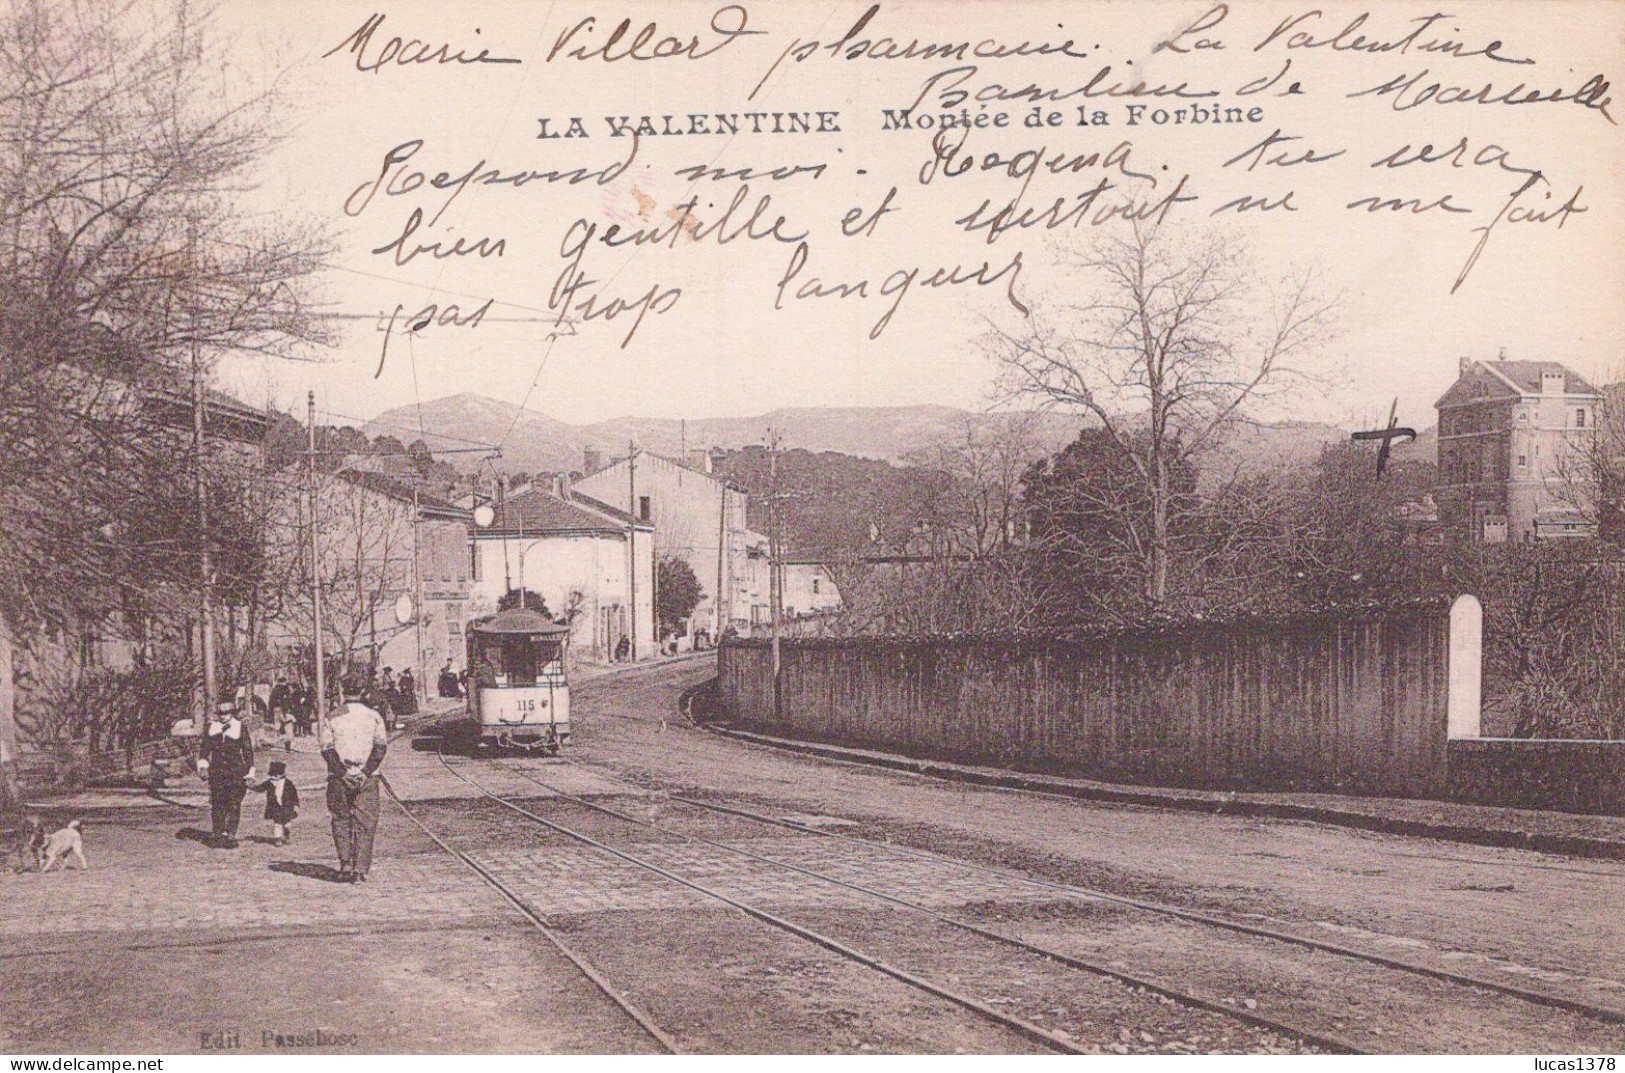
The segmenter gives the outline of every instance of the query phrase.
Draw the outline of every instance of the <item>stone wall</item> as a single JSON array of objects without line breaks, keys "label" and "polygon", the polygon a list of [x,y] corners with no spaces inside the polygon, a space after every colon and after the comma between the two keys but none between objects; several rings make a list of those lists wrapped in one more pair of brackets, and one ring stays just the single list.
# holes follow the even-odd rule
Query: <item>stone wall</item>
[{"label": "stone wall", "polygon": [[735,722],[773,732],[894,750],[910,754],[1169,785],[1264,789],[1322,789],[1404,794],[1439,793],[1446,783],[1449,610],[1431,606],[1385,612],[1192,625],[1071,640],[921,639],[797,639],[783,642],[780,696],[775,704],[770,648],[764,641],[729,642],[719,653],[719,699]]}]

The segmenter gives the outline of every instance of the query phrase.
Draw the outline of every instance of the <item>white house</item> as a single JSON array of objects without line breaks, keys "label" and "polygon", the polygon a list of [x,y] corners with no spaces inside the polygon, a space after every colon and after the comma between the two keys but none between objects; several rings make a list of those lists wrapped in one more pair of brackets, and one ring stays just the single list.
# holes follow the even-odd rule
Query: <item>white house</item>
[{"label": "white house", "polygon": [[498,601],[510,590],[529,589],[543,598],[554,617],[567,617],[572,626],[571,645],[577,657],[605,663],[613,658],[623,636],[629,640],[632,658],[643,659],[656,655],[653,602],[655,525],[577,491],[533,488],[510,495],[495,506],[492,525],[469,527],[471,596],[466,610],[469,620],[496,612]]},{"label": "white house", "polygon": [[694,633],[702,629],[714,640],[729,623],[742,631],[766,616],[765,568],[760,551],[767,539],[747,528],[747,494],[711,471],[710,452],[695,451],[693,466],[640,449],[630,461],[624,457],[600,467],[597,452],[589,452],[588,473],[573,484],[575,489],[603,503],[616,504],[655,524],[656,554],[677,556],[689,563],[704,593],[678,643],[681,649],[692,648]]},{"label": "white house", "polygon": [[841,609],[841,597],[829,567],[817,559],[786,556],[782,567],[783,601],[785,617],[792,619],[804,616],[828,614]]}]

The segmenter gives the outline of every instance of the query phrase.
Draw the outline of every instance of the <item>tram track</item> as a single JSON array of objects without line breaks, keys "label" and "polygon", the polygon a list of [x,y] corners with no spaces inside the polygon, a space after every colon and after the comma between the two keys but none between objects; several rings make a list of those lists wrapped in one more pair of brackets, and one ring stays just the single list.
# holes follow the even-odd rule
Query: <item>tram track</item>
[{"label": "tram track", "polygon": [[[1269,1016],[1234,1007],[1215,999],[1207,998],[1162,981],[1031,943],[1017,937],[960,919],[923,904],[733,844],[675,830],[630,815],[582,796],[570,793],[524,769],[506,767],[502,770],[520,775],[552,795],[624,821],[749,858],[927,916],[950,927],[1094,975],[1167,998],[1188,1008],[1216,1014],[1334,1053],[1355,1054],[1364,1053],[1351,1042],[1335,1035],[1292,1025]],[[638,788],[622,778],[621,783]],[[595,770],[576,764],[584,770]]]},{"label": "tram track", "polygon": [[[618,1008],[666,1054],[683,1053],[676,1041],[645,1012],[613,987],[596,967],[582,954],[565,941],[544,915],[537,911],[515,890],[468,854],[456,848],[430,828],[397,792],[386,776],[380,775],[381,786],[390,799],[412,824],[441,849],[458,860],[518,911],[551,945]],[[457,710],[453,705],[419,713],[389,734],[390,745],[454,716]]]},{"label": "tram track", "polygon": [[[655,789],[676,802],[733,815],[790,830],[843,841],[909,857],[973,870],[982,874],[1025,883],[1072,897],[1096,900],[1234,933],[1317,951],[1459,986],[1493,992],[1530,1003],[1568,1012],[1613,1025],[1625,1025],[1625,1011],[1476,974],[1445,969],[1336,942],[1231,919],[1198,910],[1081,885],[1047,880],[1012,870],[946,856],[923,849],[805,825],[733,805],[725,805],[671,792],[668,788],[643,786],[595,766],[581,765],[587,769],[645,791]],[[1075,798],[1012,787],[986,787],[996,793],[1072,802]],[[646,722],[651,720],[620,713],[595,713],[626,721]],[[682,705],[681,719],[688,727],[703,729]]]},{"label": "tram track", "polygon": [[[1073,899],[1099,902],[1259,940],[1270,941],[1466,989],[1483,997],[1486,992],[1611,1025],[1625,1024],[1625,1012],[1561,994],[1425,964],[1336,942],[1091,887],[1042,879],[1027,874],[891,842],[884,842],[760,812],[730,802],[725,804],[673,792],[652,779],[636,783],[606,765],[566,757],[557,761],[617,782],[641,794],[655,793],[675,804],[758,823],[801,835],[833,840],[1028,885]],[[1220,1015],[1326,1050],[1360,1053],[1360,1048],[1346,1038],[1255,1012],[1234,1007],[1235,1000],[1215,1000],[1175,984],[1124,969],[1121,960],[1110,964],[1051,949],[882,891],[782,859],[639,819],[538,778],[534,771],[509,767],[497,760],[495,768],[516,773],[551,796],[631,824],[737,855],[912,912],[967,934],[1158,995],[1190,1008]],[[646,864],[476,785],[477,791],[513,812],[635,864]],[[638,675],[629,692],[635,698],[664,691],[650,675]],[[594,712],[617,720],[665,725],[667,720],[614,712]],[[655,865],[655,872],[695,890],[700,886]],[[695,726],[685,709],[669,721],[675,726]],[[1451,951],[1452,955],[1471,956],[1470,952]],[[465,783],[473,781],[453,770]],[[441,754],[441,764],[453,767]]]},{"label": "tram track", "polygon": [[568,759],[585,770],[644,792],[657,792],[674,802],[816,837],[840,841],[899,856],[957,868],[1050,891],[1071,898],[1106,903],[1263,940],[1272,941],[1478,991],[1488,991],[1543,1007],[1557,1009],[1611,1025],[1625,1025],[1625,1012],[1567,996],[1529,988],[1475,974],[1452,971],[1331,941],[1300,935],[1259,924],[1233,920],[1197,910],[1115,893],[1094,887],[1063,883],[893,842],[884,842],[770,815],[734,804],[724,804],[673,792],[669,788],[644,785],[597,765]]},{"label": "tram track", "polygon": [[675,1054],[684,1053],[675,1040],[667,1033],[643,1010],[631,1002],[606,979],[586,958],[563,939],[544,915],[537,910],[519,893],[470,855],[455,847],[439,835],[405,802],[385,776],[380,781],[389,798],[418,829],[441,849],[461,862],[508,902],[563,956],[637,1025],[664,1053]]},{"label": "tram track", "polygon": [[[1480,986],[1478,977],[1440,970],[1417,973],[1414,966],[1379,955],[1331,944],[1294,942],[1287,947],[1306,947],[1318,954],[1331,955],[1367,970],[1391,971],[1398,969],[1432,987],[1449,986],[1467,990],[1466,1001],[1475,1002],[1486,1012],[1498,1008],[1510,1011],[1510,1017],[1525,1024],[1538,1024],[1544,1015],[1538,1011],[1556,1007],[1575,1018],[1572,1024],[1614,1042],[1603,1044],[1606,1050],[1617,1047],[1618,1034],[1610,1027],[1621,1023],[1616,1010],[1541,992],[1501,984],[1493,988]],[[1126,909],[1138,909],[1138,899],[1099,898],[1089,895],[1088,890],[1050,882],[1005,869],[991,868],[960,859],[850,835],[742,808],[689,797],[635,781],[604,769],[602,764],[584,764],[572,758],[564,761],[595,777],[617,782],[640,795],[655,794],[660,801],[699,809],[726,817],[736,817],[807,836],[827,837],[861,846],[887,856],[868,859],[866,868],[884,868],[898,856],[931,862],[949,869],[1025,884],[1089,902],[1115,903]],[[1254,1011],[1238,1009],[1202,994],[1201,983],[1192,987],[1185,981],[1170,984],[1169,979],[1147,975],[1139,966],[1130,972],[1116,956],[1106,963],[1099,959],[1125,952],[1110,946],[1087,956],[1005,934],[970,921],[953,918],[927,906],[910,906],[947,924],[1008,945],[1020,945],[1040,955],[1090,971],[1102,970],[1121,981],[1179,999],[1188,995],[1203,1001],[1199,1008],[1214,1009],[1233,1017],[1253,1021]],[[1338,1018],[1335,1006],[1324,1014],[1310,1008],[1291,1018],[1261,1015],[1275,1031],[1325,1047],[1356,1050],[1372,1045],[1309,1027],[1323,1017]],[[1409,999],[1402,999],[1377,977],[1362,978],[1360,972],[1339,972],[1351,997],[1364,987],[1364,994],[1395,995],[1395,1001],[1418,1003],[1424,1010],[1428,1001],[1448,1004],[1453,1008],[1461,1004],[1447,992],[1430,992],[1411,988]],[[884,891],[876,891],[789,861],[733,846],[734,851],[899,905],[908,902]],[[515,771],[541,789],[596,810],[610,810],[608,805],[565,793],[559,787],[527,771]],[[1268,941],[1277,934],[1271,929],[1240,925],[1245,936]],[[1490,999],[1509,998],[1527,1006],[1494,1007],[1483,1005]],[[1175,914],[1191,924],[1206,924],[1206,914],[1187,916],[1181,911]],[[1245,958],[1238,965],[1252,964],[1246,946],[1238,946],[1232,956]],[[674,830],[674,834],[704,843],[712,840]],[[1326,968],[1314,970],[1311,978],[1321,979],[1323,973],[1331,971],[1329,962]],[[1288,1006],[1295,1004],[1288,993],[1281,996]],[[1327,1009],[1325,1001],[1306,1004]],[[1586,1020],[1595,1023],[1591,1031],[1584,1028]],[[1183,977],[1186,971],[1183,965],[1174,972]],[[633,822],[643,822],[636,817],[628,817]],[[1203,973],[1193,971],[1198,980]]]},{"label": "tram track", "polygon": [[[1487,993],[1574,1016],[1578,1025],[1588,1022],[1609,1026],[1625,1024],[1625,1011],[1553,989],[1525,984],[1551,971],[1553,980],[1573,974],[1510,962],[1503,971],[1525,977],[1517,981],[1433,964],[1407,956],[1286,930],[1263,923],[1231,919],[1213,913],[1089,886],[1052,880],[891,841],[886,842],[769,815],[729,802],[724,804],[673,792],[653,779],[635,783],[600,762],[585,764],[573,757],[570,762],[644,792],[657,792],[677,803],[759,822],[797,833],[845,842],[880,852],[962,869],[1047,890],[1068,899],[1098,902],[1240,937],[1312,951],[1349,962],[1396,972],[1481,994]],[[1449,950],[1442,955],[1453,960],[1474,959],[1497,965],[1503,960],[1465,950]],[[600,712],[618,721],[648,722],[633,714],[620,712]],[[684,726],[695,726],[684,705],[678,718]],[[1420,941],[1396,936],[1393,941],[1415,945]],[[1610,987],[1610,980],[1595,980],[1589,986]],[[646,686],[634,691],[638,696],[652,691]],[[1003,791],[1028,797],[1023,790]]]},{"label": "tram track", "polygon": [[1070,1039],[1030,1021],[1007,1014],[978,999],[904,969],[828,935],[719,890],[539,814],[494,792],[462,772],[440,751],[439,760],[446,769],[486,799],[564,837],[590,847],[738,911],[755,920],[796,937],[928,995],[947,1002],[1049,1050],[1074,1054],[1089,1053]]}]

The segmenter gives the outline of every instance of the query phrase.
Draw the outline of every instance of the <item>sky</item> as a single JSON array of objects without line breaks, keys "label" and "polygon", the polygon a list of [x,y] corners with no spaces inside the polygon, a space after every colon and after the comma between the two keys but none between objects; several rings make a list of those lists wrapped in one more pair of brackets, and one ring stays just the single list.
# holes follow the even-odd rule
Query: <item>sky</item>
[{"label": "sky", "polygon": [[[1007,165],[1018,152],[1071,159],[1128,146],[1132,169],[1160,179],[1155,189],[1102,165],[1031,177],[1022,204],[1041,208],[1111,178],[1118,186],[1099,201],[1155,202],[1184,174],[1199,200],[1169,215],[1189,236],[1226,235],[1252,250],[1242,281],[1262,292],[1294,268],[1312,267],[1336,305],[1326,338],[1299,360],[1317,375],[1313,387],[1264,415],[1357,423],[1385,415],[1396,397],[1402,422],[1426,425],[1461,356],[1557,359],[1603,382],[1625,376],[1621,343],[1625,225],[1621,131],[1603,110],[1571,101],[1527,105],[1403,103],[1397,93],[1349,95],[1423,72],[1423,82],[1502,92],[1520,83],[1571,96],[1594,74],[1620,75],[1625,8],[1608,3],[1461,3],[1412,42],[1446,38],[1532,64],[1397,47],[1373,54],[1340,44],[1397,41],[1438,8],[1397,2],[1336,6],[1272,38],[1275,27],[1309,9],[1270,2],[1236,6],[1212,29],[1180,34],[1212,13],[1211,3],[885,3],[853,40],[1071,42],[1073,55],[965,60],[843,58],[793,47],[841,39],[869,4],[306,3],[231,2],[217,11],[221,61],[252,81],[278,79],[288,107],[286,140],[254,168],[245,213],[321,221],[337,247],[317,286],[340,343],[300,363],[227,360],[223,381],[242,397],[294,407],[313,389],[324,413],[356,418],[446,395],[472,391],[577,423],[619,416],[746,416],[785,406],[944,404],[985,408],[996,366],[979,343],[992,325],[1019,332],[1026,321],[1011,299],[1059,324],[1096,292],[1066,263],[1112,226],[1016,230],[990,244],[954,223],[985,200],[1000,206],[1022,185]],[[1108,64],[1109,78],[1217,89],[1197,102],[1263,108],[1259,123],[1127,125],[1127,103],[1175,107],[1174,99],[1081,97],[1107,124],[1075,126],[1078,97],[1042,107],[1065,122],[1029,128],[1030,100],[969,102],[977,113],[1008,113],[1008,127],[970,130],[960,158],[1004,163],[920,182],[936,131],[884,131],[882,110],[907,108],[931,82],[995,96],[1029,87],[1075,90]],[[609,137],[605,115],[838,111],[840,132],[640,137],[635,161],[613,183],[499,185],[373,196],[359,212],[351,193],[376,181],[392,148],[422,141],[400,170],[460,175],[482,162],[501,173],[607,167],[625,158],[631,139]],[[742,183],[697,180],[679,169],[822,166],[817,178],[751,179],[745,207],[771,197],[762,227],[783,214],[782,234],[806,233],[807,254],[787,293],[778,289],[797,247],[773,238],[584,250],[579,264],[600,315],[561,326],[548,300],[569,263],[567,239],[588,229],[661,227],[689,196],[702,221],[721,213]],[[645,23],[711,54],[644,60],[570,57],[602,44],[621,17]],[[522,62],[366,66],[398,35]],[[407,243],[500,243],[501,255],[400,260],[386,248],[417,210],[423,218]],[[428,308],[465,317],[489,298],[496,301],[479,325],[394,333],[380,372],[381,322],[399,306],[397,325]],[[1336,158],[1291,166],[1223,164],[1272,133]],[[1527,174],[1538,167],[1544,180],[1512,205],[1547,212],[1573,197],[1579,211],[1540,223],[1496,218]],[[935,270],[994,273],[1020,255],[1015,286],[918,286]],[[1371,164],[1402,145],[1449,147],[1465,139],[1463,155],[1400,170]],[[1447,194],[1470,213],[1349,210],[1363,196],[1434,202]],[[893,298],[876,294],[888,276],[920,269],[878,338],[870,338]],[[865,296],[794,297],[815,276],[824,286],[867,281]],[[841,233],[846,212],[872,213],[895,186],[891,210],[854,236]],[[603,318],[603,306],[651,294],[657,311]],[[1243,213],[1219,209],[1237,196],[1282,200],[1287,204]],[[587,138],[538,139],[541,117],[557,132],[580,116]],[[385,16],[359,54],[342,46],[375,12]],[[1485,248],[1456,294],[1451,287],[1490,222]],[[1291,65],[1286,77],[1254,96],[1236,92]],[[1255,332],[1269,317],[1262,297],[1245,308]],[[547,53],[574,26],[562,56]],[[1354,34],[1335,34],[1368,11]]]}]

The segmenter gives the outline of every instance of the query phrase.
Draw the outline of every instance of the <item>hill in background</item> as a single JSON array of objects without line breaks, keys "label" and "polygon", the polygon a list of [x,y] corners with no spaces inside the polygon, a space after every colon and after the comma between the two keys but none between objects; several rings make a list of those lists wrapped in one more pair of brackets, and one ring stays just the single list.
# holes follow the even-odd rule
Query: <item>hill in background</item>
[{"label": "hill in background", "polygon": [[[394,410],[380,415],[360,430],[376,440],[390,437],[407,445],[418,438],[439,449],[503,443],[502,472],[530,474],[584,470],[584,453],[592,449],[605,459],[624,455],[632,438],[644,449],[672,457],[701,448],[714,449],[717,470],[751,494],[749,525],[767,532],[768,454],[762,446],[770,427],[781,434],[780,487],[793,493],[781,500],[782,530],[790,552],[901,546],[918,520],[923,471],[917,465],[920,450],[937,443],[963,442],[967,429],[981,428],[996,418],[944,406],[791,408],[751,417],[682,421],[628,417],[577,425],[505,402],[465,393]],[[1290,421],[1270,424],[1242,424],[1202,463],[1204,478],[1221,482],[1234,474],[1311,465],[1325,446],[1346,440],[1349,431],[1324,423]],[[1052,413],[1034,415],[1035,438],[1043,453],[1053,453],[1072,440],[1083,423],[1075,416]],[[1414,443],[1396,447],[1396,460],[1435,460],[1437,433],[1429,428]],[[481,454],[441,455],[442,460],[469,472]]]},{"label": "hill in background", "polygon": [[[408,443],[420,437],[436,448],[503,444],[502,470],[531,473],[580,470],[589,447],[605,457],[623,455],[631,438],[642,448],[676,458],[686,449],[713,448],[734,451],[765,442],[769,427],[778,430],[785,447],[904,464],[914,452],[935,442],[963,437],[965,428],[994,420],[991,416],[945,406],[784,408],[752,417],[681,420],[627,417],[577,425],[510,403],[466,393],[422,403],[386,411],[361,427],[369,438],[387,434]],[[1312,460],[1323,445],[1346,437],[1347,431],[1317,422],[1242,425],[1215,456],[1213,468],[1290,466]],[[1078,417],[1057,412],[1034,415],[1037,440],[1052,452],[1072,440],[1083,424]],[[1437,448],[1430,429],[1417,444],[1404,449],[1431,460]],[[453,455],[446,459],[465,469],[473,467],[479,455]]]}]

